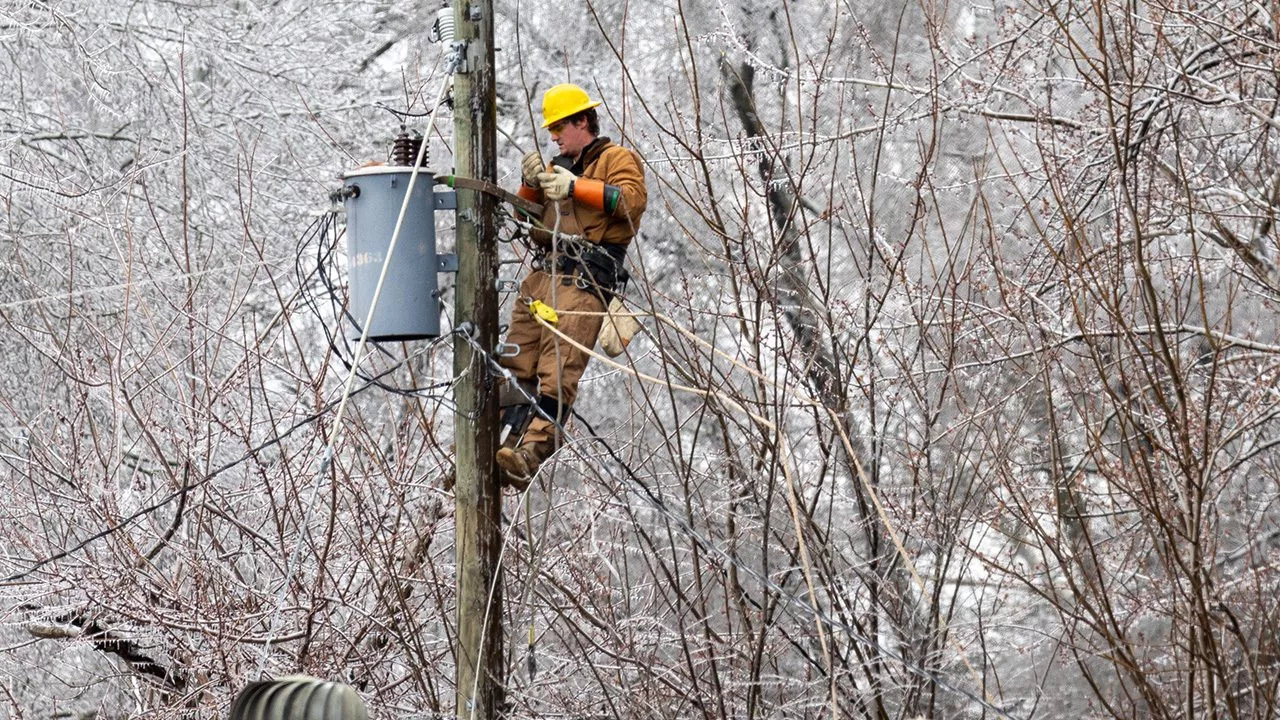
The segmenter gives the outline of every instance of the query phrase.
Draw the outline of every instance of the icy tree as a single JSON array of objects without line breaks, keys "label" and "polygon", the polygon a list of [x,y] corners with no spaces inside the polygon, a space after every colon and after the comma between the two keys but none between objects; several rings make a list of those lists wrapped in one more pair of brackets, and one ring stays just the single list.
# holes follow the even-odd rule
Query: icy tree
[{"label": "icy tree", "polygon": [[[629,301],[648,329],[615,364],[598,359],[584,380],[569,438],[527,497],[509,496],[505,602],[513,715],[643,717],[1271,717],[1276,706],[1277,289],[1276,16],[1259,4],[980,4],[772,2],[649,2],[498,3],[500,162],[513,186],[521,153],[545,145],[537,105],[547,86],[573,80],[604,101],[604,133],[645,157],[651,206],[630,256]],[[0,377],[0,475],[9,494],[0,525],[5,614],[4,705],[13,717],[221,715],[238,687],[260,674],[305,672],[351,683],[381,718],[452,714],[453,551],[447,477],[453,424],[447,342],[385,346],[364,360],[331,467],[321,464],[351,353],[344,301],[342,224],[327,199],[340,172],[384,157],[401,122],[427,135],[434,167],[449,169],[449,106],[432,106],[448,77],[433,4],[15,4],[3,12],[0,327],[9,371]],[[504,225],[504,258],[526,257],[516,230]]]}]

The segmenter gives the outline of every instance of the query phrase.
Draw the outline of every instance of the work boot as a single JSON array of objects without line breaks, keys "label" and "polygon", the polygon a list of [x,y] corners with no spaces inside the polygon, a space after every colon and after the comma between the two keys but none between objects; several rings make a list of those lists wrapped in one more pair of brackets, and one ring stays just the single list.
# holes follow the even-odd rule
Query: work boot
[{"label": "work boot", "polygon": [[520,491],[526,489],[541,465],[556,449],[558,437],[556,426],[542,418],[534,418],[521,439],[520,444],[514,448],[504,447],[496,453],[496,461],[503,471],[503,482]]}]

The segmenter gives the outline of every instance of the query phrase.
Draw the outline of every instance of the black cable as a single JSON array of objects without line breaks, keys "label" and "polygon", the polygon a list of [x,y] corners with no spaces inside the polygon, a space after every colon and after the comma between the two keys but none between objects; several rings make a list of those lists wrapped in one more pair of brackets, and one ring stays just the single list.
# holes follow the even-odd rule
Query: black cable
[{"label": "black cable", "polygon": [[[47,565],[70,556],[91,544],[125,529],[142,518],[165,507],[176,500],[201,487],[220,475],[251,459],[261,452],[283,441],[300,429],[313,423],[335,408],[342,400],[335,400],[328,403],[318,411],[297,422],[282,433],[275,434],[271,439],[251,448],[238,458],[219,467],[197,481],[182,486],[161,500],[122,519],[114,526],[93,535],[71,547],[62,550],[44,559],[35,562],[28,568],[0,580],[0,584],[11,584],[28,577]],[[353,397],[372,387],[378,387],[377,379],[397,370],[404,360],[353,390],[349,395]]]},{"label": "black cable", "polygon": [[432,111],[415,112],[404,110],[400,110],[392,107],[380,101],[374,103],[374,106],[386,111],[400,119],[407,118],[416,118],[431,117]]},{"label": "black cable", "polygon": [[[574,410],[571,415],[583,424],[592,440],[599,443],[625,472],[630,484],[639,487],[642,496],[655,510],[674,523],[678,531],[700,546],[703,550],[725,561],[754,578],[775,595],[831,629],[841,631],[852,640],[894,662],[923,680],[975,702],[1003,718],[1015,718],[1012,714],[971,692],[955,685],[927,669],[917,666],[901,655],[884,647],[842,620],[834,618],[814,607],[797,595],[787,590],[702,536],[682,518],[670,509],[666,504],[632,469],[578,411]],[[520,387],[518,383],[510,382],[512,386],[529,401],[537,415],[554,424],[562,435],[567,436],[566,428],[537,405],[537,399]],[[501,376],[514,380],[509,370],[501,366],[469,336],[465,336],[476,351],[482,353],[490,366]]]},{"label": "black cable", "polygon": [[592,426],[577,410],[571,413],[587,430],[591,439],[600,444],[626,473],[633,484],[640,487],[645,498],[664,516],[675,522],[677,529],[707,551],[729,562],[740,571],[746,572],[775,594],[832,629],[840,630],[853,640],[895,662],[922,679],[978,703],[1003,718],[1015,718],[1009,712],[976,695],[969,691],[952,684],[927,669],[915,665],[901,655],[885,648],[844,621],[831,617],[742,562],[737,558],[702,537],[680,517],[668,508],[661,498],[654,493],[621,458],[608,442],[596,432]]},{"label": "black cable", "polygon": [[[20,580],[34,573],[44,566],[69,556],[94,542],[124,529],[143,517],[162,508],[212,480],[223,472],[231,469],[253,457],[258,453],[284,440],[294,432],[318,419],[334,407],[337,403],[331,403],[323,409],[291,427],[283,433],[249,450],[239,458],[216,469],[196,482],[184,485],[160,501],[141,509],[121,520],[114,526],[91,536],[71,547],[60,551],[49,557],[38,561],[22,572],[6,577],[1,582],[6,584]],[[359,390],[367,389],[368,384]]]},{"label": "black cable", "polygon": [[[337,212],[329,212],[318,224],[314,232],[304,233],[295,252],[295,271],[299,279],[305,305],[315,316],[324,335],[327,345],[344,369],[351,372],[354,352],[348,337],[339,330],[344,320],[357,328],[361,321],[350,314],[341,283],[332,274],[338,249]],[[373,384],[386,392],[407,397],[433,398],[432,391],[449,387],[453,380],[443,381],[420,387],[408,387],[389,384],[358,370],[357,377],[362,381]],[[314,268],[303,267],[303,258],[308,255],[307,246],[312,242],[316,243]],[[312,277],[319,282],[323,299],[328,301],[328,313],[322,308],[321,301],[312,290]],[[370,343],[372,347],[388,359],[395,360],[391,352],[377,343]],[[450,335],[446,334],[432,340],[429,349]],[[337,331],[329,327],[335,318],[339,327]]]}]

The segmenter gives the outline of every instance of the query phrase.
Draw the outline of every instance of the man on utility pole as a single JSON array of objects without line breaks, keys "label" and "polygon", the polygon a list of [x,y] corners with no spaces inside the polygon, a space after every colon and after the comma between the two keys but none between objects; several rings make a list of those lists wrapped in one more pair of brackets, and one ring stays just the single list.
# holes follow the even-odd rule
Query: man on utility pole
[{"label": "man on utility pole", "polygon": [[[604,311],[627,278],[623,263],[627,246],[635,235],[648,200],[640,155],[601,136],[597,108],[601,103],[575,84],[560,84],[549,89],[543,97],[543,124],[561,152],[547,165],[536,150],[522,158],[520,197],[544,204],[542,227],[531,232],[535,254],[532,272],[522,281],[506,339],[520,351],[501,360],[523,386],[537,384],[536,411],[509,407],[503,421],[512,426],[511,441],[496,453],[507,483],[522,489],[561,442],[560,432],[576,399],[577,385],[589,360],[589,353],[562,339],[561,334],[586,348],[593,348],[602,327]],[[510,420],[514,417],[524,416],[524,422]]]}]

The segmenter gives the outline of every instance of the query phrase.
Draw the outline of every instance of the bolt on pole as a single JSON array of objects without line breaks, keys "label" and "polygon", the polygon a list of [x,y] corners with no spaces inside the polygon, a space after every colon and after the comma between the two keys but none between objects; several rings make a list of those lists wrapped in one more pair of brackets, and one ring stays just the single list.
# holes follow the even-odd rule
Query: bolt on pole
[{"label": "bolt on pole", "polygon": [[[455,388],[455,439],[456,443],[455,526],[457,629],[455,644],[456,672],[456,716],[461,720],[497,720],[504,704],[502,575],[499,564],[501,537],[501,491],[495,464],[498,431],[497,378],[489,371],[486,361],[464,337],[454,344],[454,376],[464,378]],[[494,67],[492,0],[454,0],[455,37],[452,50],[455,61],[454,98],[455,173],[459,176],[496,182],[496,101]],[[459,321],[471,321],[477,346],[488,349],[496,347],[498,322],[496,201],[491,195],[458,188],[456,251],[459,261],[456,310]]]}]

